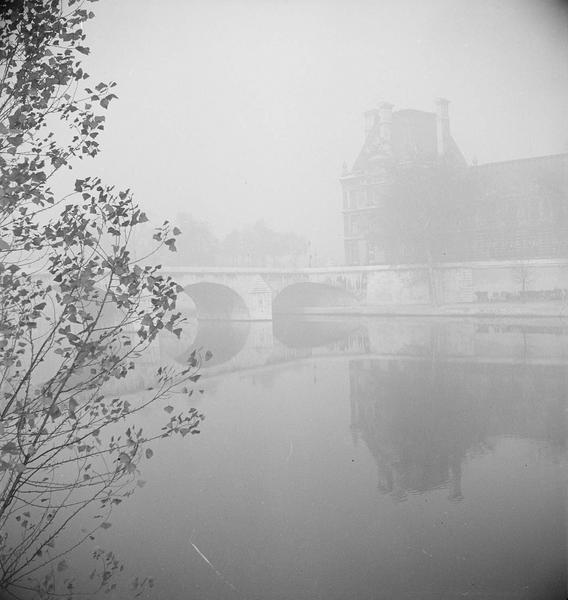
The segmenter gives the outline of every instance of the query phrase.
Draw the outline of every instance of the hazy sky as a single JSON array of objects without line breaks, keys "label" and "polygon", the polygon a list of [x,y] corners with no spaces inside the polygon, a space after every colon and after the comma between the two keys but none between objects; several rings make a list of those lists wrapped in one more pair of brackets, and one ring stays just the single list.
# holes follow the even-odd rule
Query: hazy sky
[{"label": "hazy sky", "polygon": [[275,229],[296,231],[307,236],[321,254],[341,260],[341,195],[338,180],[344,159],[351,166],[363,141],[363,112],[386,99],[397,107],[432,110],[435,96],[450,98],[451,130],[468,161],[475,157],[484,162],[568,151],[568,19],[560,1],[548,0],[145,0],[101,0],[93,6],[97,16],[89,27],[91,54],[86,64],[94,79],[117,80],[120,100],[111,106],[101,156],[88,170],[124,187],[130,186],[148,212],[164,218],[182,210],[210,223],[218,235],[263,217]]}]

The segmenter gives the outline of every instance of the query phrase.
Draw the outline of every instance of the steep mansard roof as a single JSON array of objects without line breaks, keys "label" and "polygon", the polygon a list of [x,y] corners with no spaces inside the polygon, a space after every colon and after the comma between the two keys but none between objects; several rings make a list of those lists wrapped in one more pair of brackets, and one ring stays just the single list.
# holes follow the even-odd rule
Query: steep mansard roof
[{"label": "steep mansard roof", "polygon": [[[353,172],[361,172],[372,171],[378,161],[391,158],[396,162],[416,161],[421,162],[434,162],[438,160],[436,125],[436,117],[435,113],[409,109],[395,111],[392,116],[391,154],[380,137],[380,126],[377,122],[367,135],[363,146],[353,166]],[[465,160],[453,138],[449,138],[446,159],[457,164],[465,165]]]}]

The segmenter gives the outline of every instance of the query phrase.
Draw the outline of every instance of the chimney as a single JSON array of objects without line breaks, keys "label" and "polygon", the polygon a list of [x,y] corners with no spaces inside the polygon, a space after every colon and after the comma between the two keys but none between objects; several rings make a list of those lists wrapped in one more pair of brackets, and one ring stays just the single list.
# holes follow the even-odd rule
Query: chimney
[{"label": "chimney", "polygon": [[386,149],[390,150],[392,133],[392,112],[393,104],[386,102],[382,102],[379,106],[379,136]]},{"label": "chimney", "polygon": [[442,157],[446,155],[449,149],[450,134],[449,119],[449,100],[442,98],[438,98],[436,101],[436,114],[437,136],[437,146],[438,156]]},{"label": "chimney", "polygon": [[365,132],[365,136],[368,136],[370,132],[378,121],[379,117],[379,109],[372,109],[365,112],[364,115]]}]

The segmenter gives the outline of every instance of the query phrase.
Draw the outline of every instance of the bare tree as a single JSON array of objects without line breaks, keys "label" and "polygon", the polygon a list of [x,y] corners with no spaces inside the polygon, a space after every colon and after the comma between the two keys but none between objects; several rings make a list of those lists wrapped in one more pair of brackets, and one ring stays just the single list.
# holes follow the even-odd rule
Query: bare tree
[{"label": "bare tree", "polygon": [[533,270],[530,265],[527,261],[520,261],[518,265],[514,267],[513,272],[513,278],[515,282],[520,288],[520,294],[522,300],[526,300],[526,294],[530,286],[534,279],[534,274]]}]

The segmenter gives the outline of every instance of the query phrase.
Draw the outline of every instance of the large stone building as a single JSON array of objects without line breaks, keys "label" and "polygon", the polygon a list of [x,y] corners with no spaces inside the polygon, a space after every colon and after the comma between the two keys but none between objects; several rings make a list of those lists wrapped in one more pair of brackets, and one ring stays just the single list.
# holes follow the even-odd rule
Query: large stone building
[{"label": "large stone building", "polygon": [[450,132],[448,101],[440,98],[436,103],[436,111],[403,110],[393,111],[392,104],[384,103],[365,114],[365,142],[350,171],[345,166],[342,178],[345,258],[347,265],[393,264],[527,259],[568,257],[568,154],[564,154],[468,166]]}]

